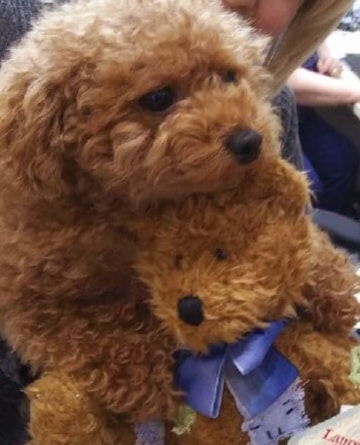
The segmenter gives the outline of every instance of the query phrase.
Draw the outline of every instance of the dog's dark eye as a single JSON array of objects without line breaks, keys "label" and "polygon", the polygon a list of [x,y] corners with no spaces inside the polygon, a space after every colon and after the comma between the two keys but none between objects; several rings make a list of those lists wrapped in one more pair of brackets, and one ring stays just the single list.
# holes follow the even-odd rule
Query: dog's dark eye
[{"label": "dog's dark eye", "polygon": [[233,70],[227,70],[223,75],[223,81],[226,83],[237,83],[237,75],[235,71]]},{"label": "dog's dark eye", "polygon": [[144,108],[149,110],[153,112],[161,112],[166,110],[173,105],[176,99],[176,95],[174,91],[171,87],[165,87],[151,92],[150,92],[142,96],[139,100],[139,104]]},{"label": "dog's dark eye", "polygon": [[213,253],[214,257],[217,261],[225,261],[228,257],[228,252],[221,248],[217,248]]}]

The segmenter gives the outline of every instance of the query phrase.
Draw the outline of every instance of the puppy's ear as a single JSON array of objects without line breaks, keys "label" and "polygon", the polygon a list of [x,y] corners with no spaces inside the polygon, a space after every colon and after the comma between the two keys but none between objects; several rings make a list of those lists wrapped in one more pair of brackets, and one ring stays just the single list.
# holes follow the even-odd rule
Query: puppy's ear
[{"label": "puppy's ear", "polygon": [[22,76],[13,74],[11,78],[7,77],[6,93],[0,95],[0,173],[2,177],[2,188],[14,186],[18,195],[27,190],[29,195],[39,195],[44,198],[52,198],[70,192],[73,165],[66,155],[64,148],[67,143],[66,139],[67,135],[64,131],[64,120],[72,117],[64,115],[72,111],[69,105],[70,98],[66,97],[64,88],[60,88],[48,81],[39,79],[26,79],[27,74],[21,72]]},{"label": "puppy's ear", "polygon": [[360,306],[354,296],[355,292],[359,289],[359,280],[355,273],[355,269],[346,255],[335,248],[326,234],[322,233],[317,227],[312,226],[312,249],[310,253],[311,269],[311,275],[304,287],[304,295],[308,303],[308,307],[305,315],[309,316],[313,323],[315,328],[323,331],[336,332],[340,335],[350,335],[352,328],[360,316]]}]

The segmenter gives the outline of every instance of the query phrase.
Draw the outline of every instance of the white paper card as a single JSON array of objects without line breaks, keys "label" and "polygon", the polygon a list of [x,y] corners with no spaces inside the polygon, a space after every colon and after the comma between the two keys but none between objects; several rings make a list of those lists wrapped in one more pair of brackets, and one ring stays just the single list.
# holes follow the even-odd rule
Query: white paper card
[{"label": "white paper card", "polygon": [[360,445],[360,405],[359,405],[320,424],[310,428],[296,435],[289,441],[289,445]]}]

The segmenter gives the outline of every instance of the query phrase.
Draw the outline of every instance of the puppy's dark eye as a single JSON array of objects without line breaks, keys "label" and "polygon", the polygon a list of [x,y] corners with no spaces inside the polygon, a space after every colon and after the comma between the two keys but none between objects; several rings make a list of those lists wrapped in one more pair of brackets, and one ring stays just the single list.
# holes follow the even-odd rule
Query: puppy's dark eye
[{"label": "puppy's dark eye", "polygon": [[222,77],[224,82],[227,83],[237,83],[237,75],[235,71],[233,70],[228,70],[226,71],[225,71]]},{"label": "puppy's dark eye", "polygon": [[174,103],[176,99],[176,95],[174,91],[171,87],[166,87],[150,92],[142,96],[139,100],[139,104],[144,108],[149,110],[153,112],[162,112],[166,110],[171,107]]},{"label": "puppy's dark eye", "polygon": [[221,248],[217,248],[214,252],[213,254],[215,259],[218,261],[225,261],[228,257],[228,252]]}]

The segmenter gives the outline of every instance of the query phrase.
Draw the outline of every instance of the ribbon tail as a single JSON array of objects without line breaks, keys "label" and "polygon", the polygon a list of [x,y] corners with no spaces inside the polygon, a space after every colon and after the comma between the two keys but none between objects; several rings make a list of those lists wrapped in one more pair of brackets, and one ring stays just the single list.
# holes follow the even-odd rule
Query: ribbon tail
[{"label": "ribbon tail", "polygon": [[220,411],[222,398],[224,387],[224,380],[223,371],[225,359],[224,354],[212,356],[191,356],[185,359],[178,367],[175,373],[175,385],[185,393],[184,398],[184,402],[197,412],[205,416],[212,418],[218,418]]},{"label": "ribbon tail", "polygon": [[304,392],[303,387],[299,379],[296,379],[286,390],[277,401],[273,404],[265,411],[259,415],[247,420],[243,423],[242,430],[248,433],[251,440],[251,445],[276,445],[280,441],[286,439],[303,430],[309,425],[309,419],[305,413],[304,400]]},{"label": "ribbon tail", "polygon": [[231,359],[227,360],[225,366],[225,375],[226,383],[236,403],[239,412],[247,419],[254,417],[269,408],[286,390],[298,377],[298,370],[274,348],[271,347],[263,362],[253,371],[246,375],[241,375],[238,371]]}]

